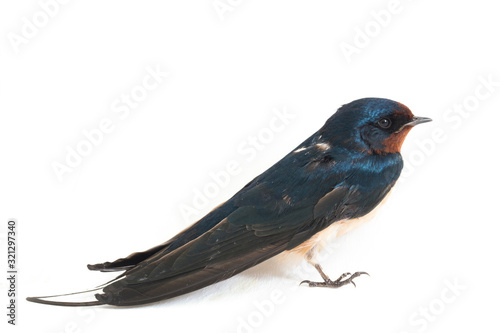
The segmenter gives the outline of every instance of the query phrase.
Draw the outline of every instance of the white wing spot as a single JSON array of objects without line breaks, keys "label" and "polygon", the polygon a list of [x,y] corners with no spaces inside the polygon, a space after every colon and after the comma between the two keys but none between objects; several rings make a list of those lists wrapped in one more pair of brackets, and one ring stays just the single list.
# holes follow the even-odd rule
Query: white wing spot
[{"label": "white wing spot", "polygon": [[301,147],[303,148],[300,148],[294,151],[294,153],[297,153],[303,151],[307,149],[306,147]]},{"label": "white wing spot", "polygon": [[319,143],[315,145],[317,148],[324,151],[329,149],[330,147],[330,145],[326,143]]}]

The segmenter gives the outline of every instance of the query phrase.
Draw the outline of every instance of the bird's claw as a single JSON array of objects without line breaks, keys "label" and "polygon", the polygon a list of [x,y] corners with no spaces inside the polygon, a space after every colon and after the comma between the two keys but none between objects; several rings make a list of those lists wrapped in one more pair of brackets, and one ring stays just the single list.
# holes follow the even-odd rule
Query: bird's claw
[{"label": "bird's claw", "polygon": [[[353,280],[355,278],[360,276],[361,275],[365,274],[369,276],[370,275],[366,272],[356,272],[353,274],[349,273],[345,273],[340,276],[337,280],[333,281],[329,279],[327,279],[323,282],[314,282],[307,280],[302,281],[299,285],[306,283],[311,287],[321,287],[338,288],[347,284],[352,283],[356,288],[356,285]],[[349,278],[345,279],[343,279],[347,277]]]}]

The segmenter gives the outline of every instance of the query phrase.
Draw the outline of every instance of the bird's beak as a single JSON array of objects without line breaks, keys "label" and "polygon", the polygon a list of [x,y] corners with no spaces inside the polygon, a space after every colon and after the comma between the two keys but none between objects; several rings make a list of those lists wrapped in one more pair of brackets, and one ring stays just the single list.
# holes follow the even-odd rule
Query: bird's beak
[{"label": "bird's beak", "polygon": [[404,126],[414,126],[419,124],[429,122],[433,120],[431,118],[423,117],[413,117],[412,121],[411,121]]},{"label": "bird's beak", "polygon": [[400,132],[406,127],[412,127],[422,123],[424,123],[432,121],[432,119],[431,118],[423,117],[418,117],[414,116],[411,121],[405,124],[397,131],[394,133],[398,133]]}]

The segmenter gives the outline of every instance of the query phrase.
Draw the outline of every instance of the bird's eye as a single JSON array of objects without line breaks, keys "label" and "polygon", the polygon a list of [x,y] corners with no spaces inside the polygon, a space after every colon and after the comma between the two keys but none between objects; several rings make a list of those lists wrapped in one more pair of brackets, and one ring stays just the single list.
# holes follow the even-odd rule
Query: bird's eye
[{"label": "bird's eye", "polygon": [[384,129],[385,129],[389,128],[392,124],[391,120],[387,118],[383,118],[378,121],[379,128],[380,127]]}]

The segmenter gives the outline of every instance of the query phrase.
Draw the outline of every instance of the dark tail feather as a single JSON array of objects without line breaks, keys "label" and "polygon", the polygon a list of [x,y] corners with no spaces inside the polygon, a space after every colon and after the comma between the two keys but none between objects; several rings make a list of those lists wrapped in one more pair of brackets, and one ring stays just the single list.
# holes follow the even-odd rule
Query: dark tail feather
[{"label": "dark tail feather", "polygon": [[95,264],[88,264],[87,267],[90,270],[95,270],[103,272],[112,272],[116,271],[127,270],[134,267],[139,263],[150,257],[169,246],[171,244],[171,240],[167,242],[142,252],[136,252],[131,254],[125,258],[121,258],[116,260],[112,262],[107,262]]},{"label": "dark tail feather", "polygon": [[126,257],[118,259],[112,262],[107,262],[87,265],[89,270],[95,270],[105,272],[109,272],[125,270],[129,270],[145,260],[150,259],[156,255],[163,255],[180,247],[195,239],[212,228],[222,220],[230,213],[236,209],[232,203],[225,203],[219,208],[215,209],[196,223],[186,229],[169,240],[161,244],[151,248],[145,251],[133,253]]},{"label": "dark tail feather", "polygon": [[37,297],[27,297],[26,300],[31,302],[50,305],[61,306],[93,306],[102,305],[104,304],[99,301],[78,302],[71,302],[53,301],[47,300]]},{"label": "dark tail feather", "polygon": [[73,295],[89,293],[97,291],[101,291],[104,287],[119,279],[121,275],[105,283],[96,287],[96,288],[84,291],[63,294],[46,296],[28,297],[27,296],[26,300],[31,302],[50,305],[63,306],[91,306],[102,305],[105,304],[97,300],[93,301],[86,301],[82,302],[72,301],[65,301],[45,300],[48,298],[52,298],[69,296]]},{"label": "dark tail feather", "polygon": [[103,304],[121,306],[132,306],[145,304],[164,300],[168,299],[192,292],[229,278],[269,258],[282,251],[286,244],[269,251],[263,252],[256,251],[247,255],[240,256],[239,258],[223,262],[212,267],[199,269],[181,274],[170,278],[140,283],[128,283],[126,278],[110,284],[103,289],[103,293],[94,295]]}]

